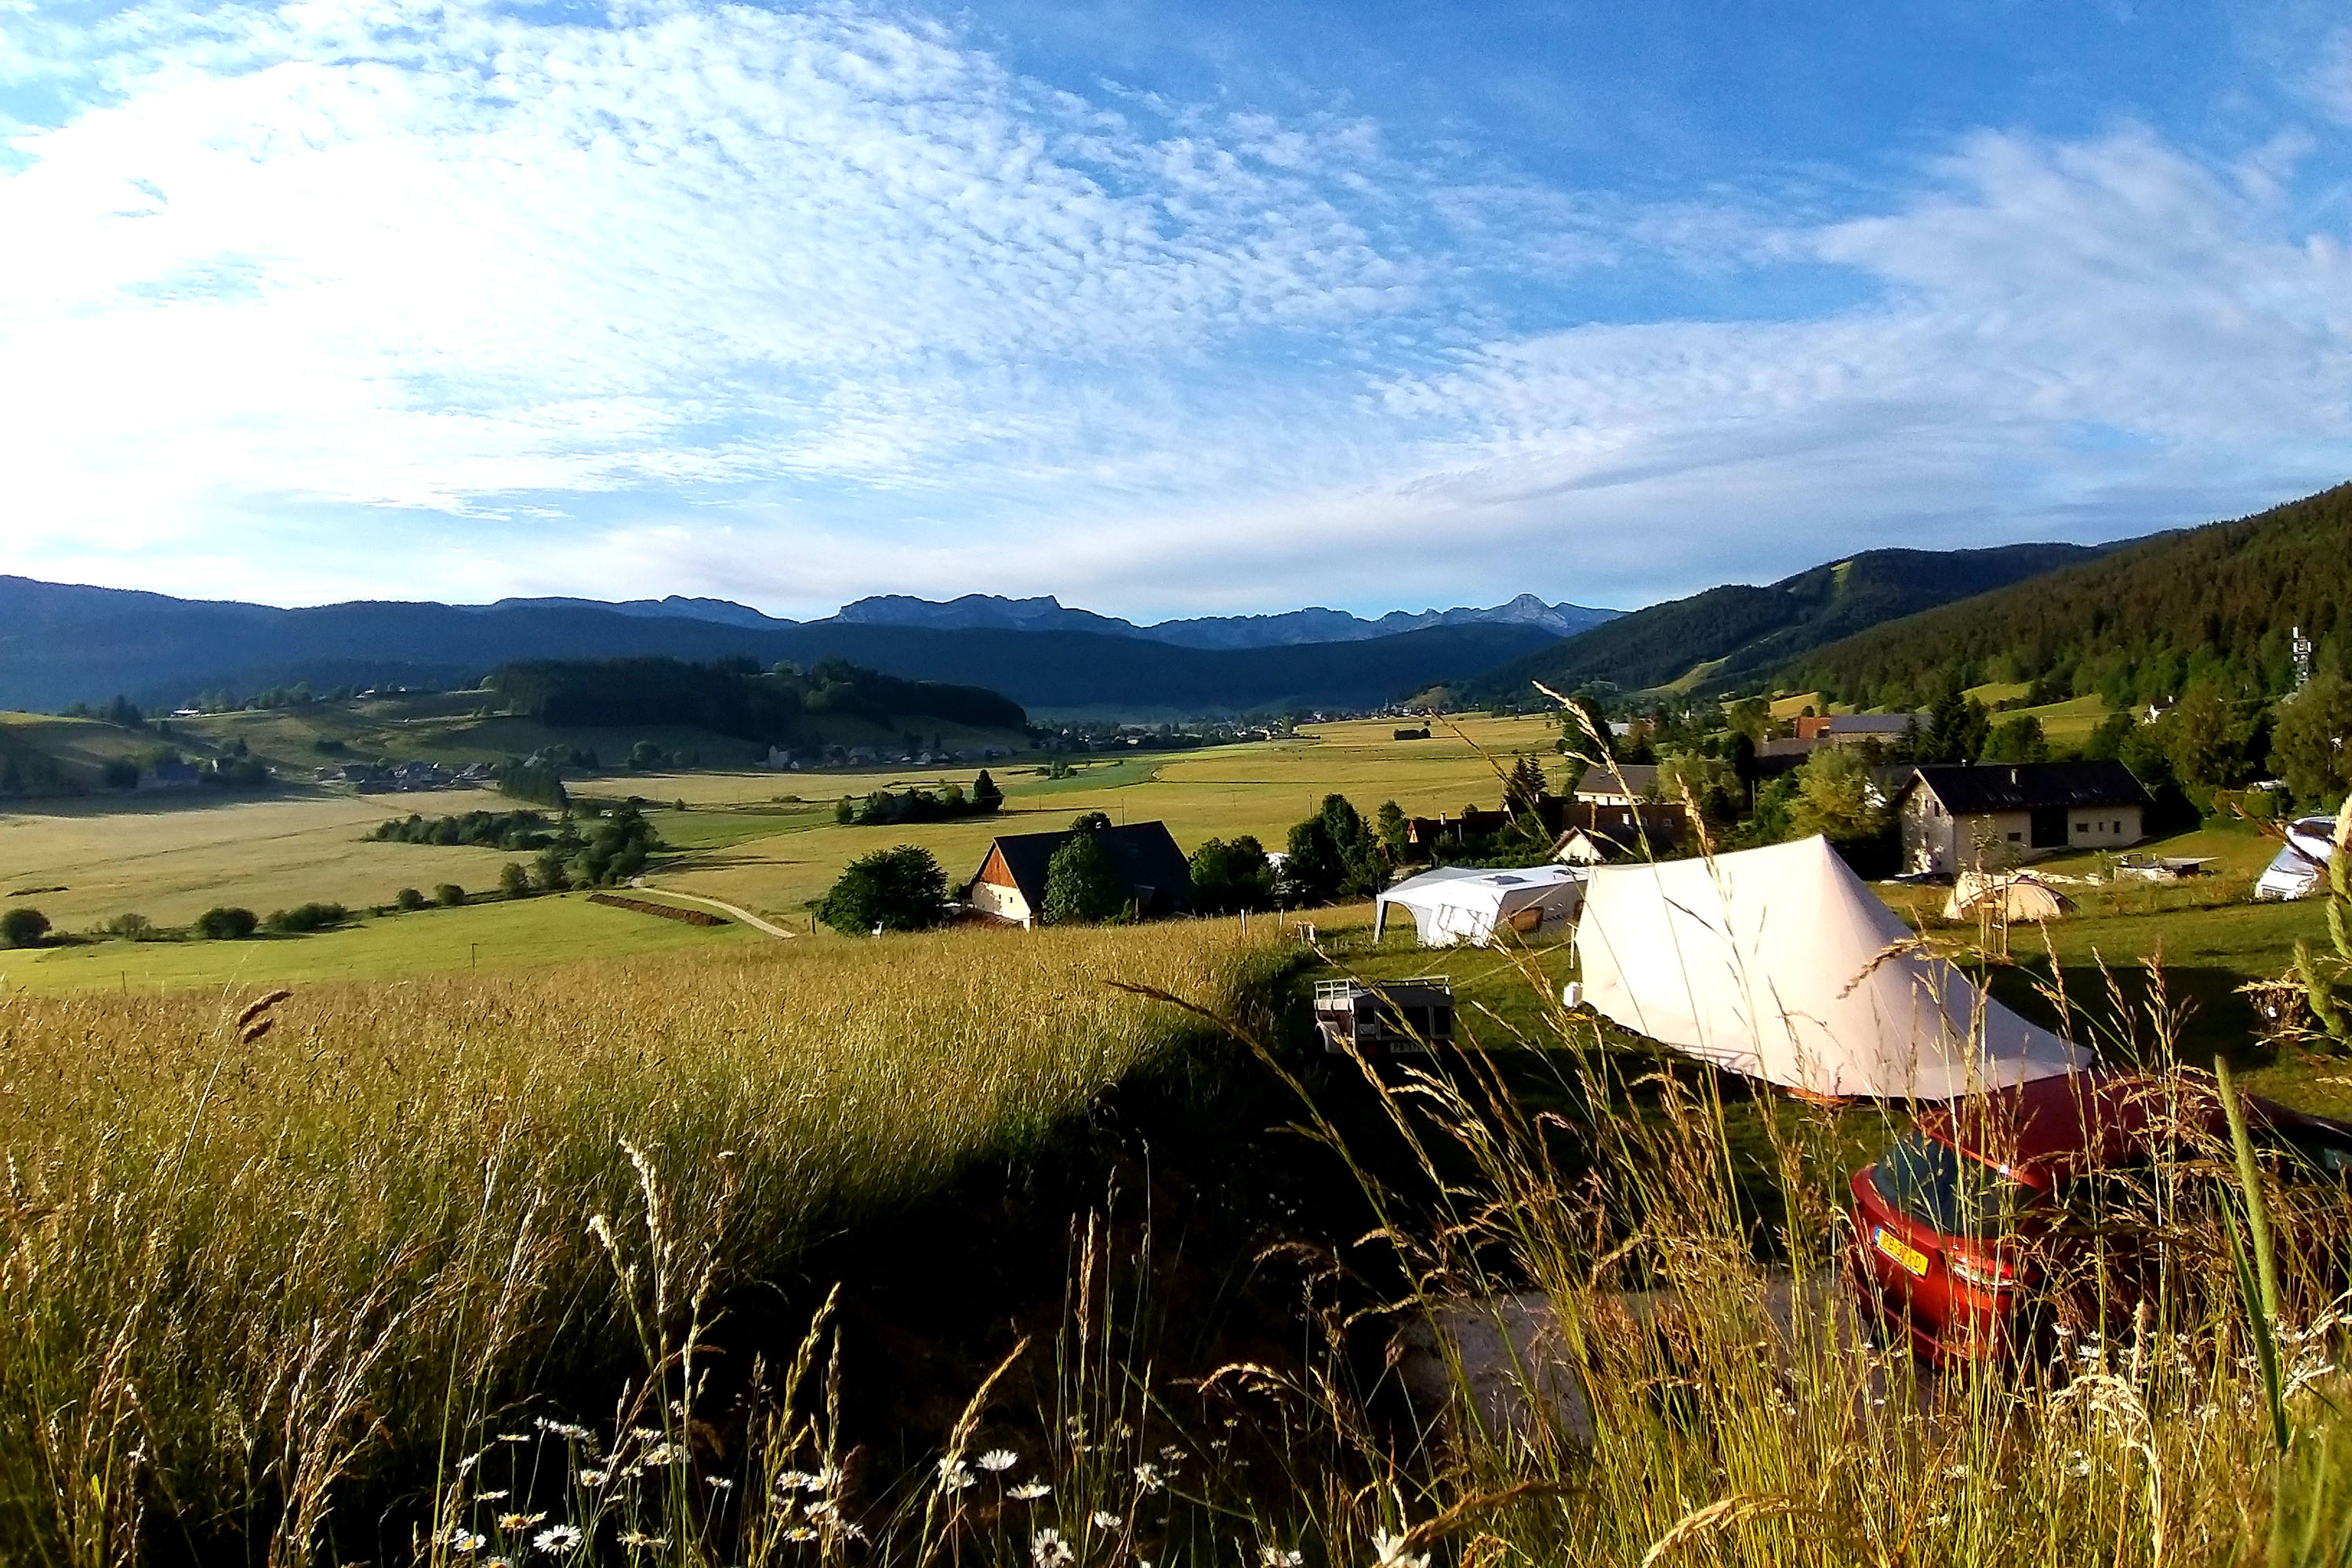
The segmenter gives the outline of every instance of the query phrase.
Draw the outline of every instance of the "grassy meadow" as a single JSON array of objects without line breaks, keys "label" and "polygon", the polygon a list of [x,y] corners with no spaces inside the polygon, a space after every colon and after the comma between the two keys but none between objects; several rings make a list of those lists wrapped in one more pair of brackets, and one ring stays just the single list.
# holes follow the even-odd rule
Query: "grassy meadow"
[{"label": "grassy meadow", "polygon": [[[812,1244],[898,1215],[974,1169],[1031,1158],[1100,1093],[1140,1074],[1197,1075],[1200,1032],[1182,1013],[1105,986],[1123,977],[1244,1014],[1285,953],[1222,922],[1017,940],[971,932],[806,950],[767,942],[535,971],[311,985],[257,1007],[258,993],[0,997],[0,1562],[21,1563],[404,1561],[411,1524],[435,1527],[434,1485],[450,1465],[529,1417],[608,1418],[648,1313],[671,1333],[695,1300],[746,1302],[744,1322],[824,1299],[794,1268]],[[657,1400],[637,1423],[685,1434]]]},{"label": "grassy meadow", "polygon": [[506,972],[685,950],[726,950],[739,943],[773,941],[738,923],[710,929],[589,901],[577,892],[356,918],[347,926],[300,935],[260,935],[242,942],[110,941],[0,952],[0,991],[50,993],[84,990],[147,991],[194,989],[215,991],[402,977],[464,971]]},{"label": "grassy meadow", "polygon": [[[397,889],[454,881],[474,889],[493,887],[503,857],[488,850],[368,842],[363,837],[386,816],[405,816],[422,797],[361,796],[347,793],[290,789],[254,798],[201,793],[17,802],[0,806],[0,895],[43,889],[0,900],[0,909],[20,902],[37,906],[59,930],[77,930],[134,910],[161,924],[181,925],[215,904],[241,904],[260,913],[316,899],[359,906],[389,901]],[[509,808],[514,805],[487,791],[450,791],[429,797],[436,814]]]},{"label": "grassy meadow", "polygon": [[[1391,797],[1415,813],[1452,812],[1500,798],[1494,756],[1520,749],[1547,753],[1558,730],[1543,719],[1463,719],[1424,742],[1395,742],[1390,723],[1334,723],[1298,739],[1173,753],[1073,758],[1074,776],[1055,780],[1030,762],[993,768],[1007,802],[999,816],[887,828],[837,826],[832,804],[842,795],[970,781],[976,767],[818,773],[708,771],[608,774],[580,781],[574,792],[584,803],[641,797],[668,851],[656,860],[650,882],[740,905],[794,929],[851,858],[906,841],[931,849],[953,880],[970,874],[996,834],[1057,829],[1080,812],[1101,809],[1119,820],[1163,819],[1187,851],[1207,837],[1253,834],[1273,847],[1334,788],[1370,811]],[[361,910],[390,904],[397,889],[454,882],[478,894],[495,887],[501,866],[519,857],[493,848],[372,842],[364,836],[387,817],[508,809],[516,804],[484,790],[360,796],[339,789],[292,786],[256,799],[204,794],[18,802],[0,815],[0,907],[37,906],[62,933],[83,932],[131,910],[173,927],[220,903],[268,911],[317,900]],[[0,984],[39,990],[259,984],[445,972],[479,964],[501,968],[733,941],[734,927],[710,931],[566,900],[362,919],[346,929],[254,943],[82,942],[0,957]],[[258,712],[223,717],[259,723],[293,721]]]},{"label": "grassy meadow", "polygon": [[[1085,758],[1075,778],[1050,781],[1037,769],[1018,765],[991,770],[1007,799],[995,818],[887,827],[837,826],[827,813],[771,837],[747,838],[662,868],[654,882],[726,900],[767,913],[792,916],[824,892],[851,858],[903,841],[930,849],[953,880],[971,875],[995,835],[1057,829],[1080,812],[1100,810],[1124,821],[1163,820],[1186,851],[1208,838],[1249,835],[1277,849],[1293,824],[1312,814],[1329,792],[1344,793],[1367,815],[1391,798],[1412,815],[1456,814],[1474,802],[1490,810],[1502,795],[1496,758],[1507,768],[1513,751],[1538,752],[1558,770],[1556,721],[1529,716],[1506,719],[1465,718],[1434,727],[1430,741],[1396,742],[1393,722],[1355,721],[1311,727],[1296,739],[1124,759]],[[968,784],[971,769],[922,777],[790,775],[787,789],[829,802],[840,795],[954,778]],[[743,804],[776,794],[775,774],[744,781]],[[664,784],[648,780],[647,798],[668,798]],[[666,836],[668,818],[656,816]]]},{"label": "grassy meadow", "polygon": [[[2168,1285],[2144,1314],[2066,1321],[2050,1355],[2017,1372],[1927,1372],[1863,1331],[1836,1273],[1852,1237],[1840,1184],[1904,1124],[1896,1107],[1815,1107],[1719,1078],[1560,1010],[1569,951],[1419,950],[1407,924],[1373,944],[1367,905],[1313,912],[1319,960],[1294,942],[1298,919],[778,942],[735,925],[708,931],[564,896],[417,911],[299,939],[58,946],[0,963],[0,1556],[11,1564],[833,1564],[1301,1568],[1709,1563],[2343,1564],[2352,1552],[2352,1401],[2339,1293],[2352,1272],[2352,1197],[2236,1169],[2226,1148],[2159,1171]],[[1167,821],[1182,845],[1248,832],[1271,844],[1330,790],[1423,813],[1494,802],[1510,752],[1548,753],[1556,728],[1523,718],[1401,743],[1386,724],[1327,725],[1295,741],[1084,763],[1069,780],[1002,767],[1003,817],[889,829],[835,826],[832,797],[950,777],[690,773],[596,780],[579,794],[688,802],[652,814],[674,850],[652,879],[793,918],[857,853],[916,841],[960,877],[994,833],[1059,826],[1079,810]],[[2175,887],[2084,887],[2081,915],[2013,938],[1993,987],[2026,1009],[2054,966],[2102,1047],[2199,1097],[2216,1050],[2265,1094],[2342,1113],[2336,1063],[2259,1042],[2239,986],[2325,929],[2319,907],[2223,904],[2268,852],[2256,835],[2213,828],[2165,850],[2215,855],[2220,874]],[[466,795],[273,799],[122,814],[22,813],[0,828],[1,864],[47,908],[167,914],[163,899],[113,903],[150,855],[189,902],[287,903],[350,887],[491,883],[501,852],[361,842],[383,816],[488,803]],[[1297,991],[1334,971],[1450,975],[1471,1050],[1367,1065],[1305,1047]],[[204,862],[203,825],[238,830]]]},{"label": "grassy meadow", "polygon": [[[1551,958],[1365,952],[1368,963],[1455,969],[1475,1010],[1548,1047],[1517,1069],[1473,1053],[1369,1067],[1290,1048],[1269,999],[1296,960],[1262,921],[1139,929],[755,945],[521,973],[309,987],[257,1009],[236,996],[0,998],[0,1557],[11,1563],[802,1563],[1018,1564],[1503,1563],[2313,1564],[2341,1563],[2352,1506],[2352,1438],[2331,1300],[2352,1204],[2262,1182],[2277,1309],[2251,1316],[2209,1208],[2176,1227],[2178,1288],[2134,1322],[2074,1321],[2048,1363],[2014,1375],[1927,1373],[1861,1335],[1834,1274],[1844,1232],[1833,1178],[1900,1122],[1885,1111],[1751,1100],[1704,1071],[1669,1071],[1556,1008]],[[1104,982],[1134,982],[1230,1016],[1290,1090],[1289,1177],[1263,1205],[1265,1271],[1292,1304],[1248,1357],[1203,1367],[1181,1352],[1235,1301],[1229,1288],[1162,1301],[1186,1146],[1150,1151],[1151,1182],[1070,1229],[1060,1315],[997,1323],[969,1366],[873,1324],[888,1291],[836,1296],[810,1262],[879,1268],[947,1312],[979,1282],[929,1268],[898,1216],[951,1190],[978,1246],[1026,1201],[1061,1130],[1110,1097],[1133,1120],[1144,1080],[1181,1086],[1248,1063],[1189,1014]],[[877,1448],[857,1406],[890,1370],[952,1382],[913,1448]],[[2186,1196],[2229,1160],[2162,1173]],[[1353,1198],[1316,1211],[1308,1169]]]}]

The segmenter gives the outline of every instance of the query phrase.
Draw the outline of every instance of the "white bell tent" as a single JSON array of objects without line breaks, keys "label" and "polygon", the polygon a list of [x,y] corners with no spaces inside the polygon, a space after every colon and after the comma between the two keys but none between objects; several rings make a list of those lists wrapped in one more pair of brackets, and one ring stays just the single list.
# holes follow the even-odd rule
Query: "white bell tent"
[{"label": "white bell tent", "polygon": [[1445,867],[1420,874],[1377,896],[1374,937],[1381,938],[1391,909],[1402,909],[1412,917],[1423,946],[1433,947],[1491,943],[1506,929],[1530,935],[1573,919],[1581,900],[1584,869],[1557,863],[1503,870]]},{"label": "white bell tent", "polygon": [[2072,1072],[2090,1059],[2081,1048],[1994,1002],[1948,964],[1908,947],[1916,933],[1854,876],[1822,837],[1701,859],[1592,869],[1577,940],[1583,999],[1623,1026],[1724,1067],[1822,1098],[1939,1099]]}]

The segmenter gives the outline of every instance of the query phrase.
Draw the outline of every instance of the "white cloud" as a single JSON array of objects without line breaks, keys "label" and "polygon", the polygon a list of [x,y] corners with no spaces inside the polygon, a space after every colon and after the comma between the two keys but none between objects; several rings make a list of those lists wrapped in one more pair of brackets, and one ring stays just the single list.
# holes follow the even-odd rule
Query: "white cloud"
[{"label": "white cloud", "polygon": [[[1982,132],[1858,217],[1774,211],[1771,193],[1719,193],[1644,206],[1404,148],[1362,115],[1236,112],[1108,89],[1084,98],[1015,76],[948,27],[841,6],[798,14],[623,0],[593,23],[535,23],[489,5],[322,1],[283,8],[141,9],[79,30],[8,17],[0,76],[73,100],[0,160],[0,233],[41,238],[0,247],[0,443],[16,526],[0,536],[0,568],[289,600],[341,593],[716,592],[806,615],[863,592],[1049,591],[1125,613],[1487,599],[1525,587],[1608,601],[1777,573],[1849,547],[2160,527],[2341,477],[2352,454],[2352,286],[2341,234],[2295,205],[2295,135],[2215,162],[2134,129],[2074,144]],[[1538,331],[1523,321],[1576,320],[1585,281],[1669,275],[1691,292],[1767,271],[1803,274],[1843,302],[1706,321],[1666,310]]]}]

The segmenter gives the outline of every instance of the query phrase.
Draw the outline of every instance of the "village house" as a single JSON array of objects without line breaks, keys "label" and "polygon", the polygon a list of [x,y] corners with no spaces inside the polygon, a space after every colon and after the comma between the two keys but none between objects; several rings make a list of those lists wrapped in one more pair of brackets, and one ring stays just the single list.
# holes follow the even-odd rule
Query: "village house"
[{"label": "village house", "polygon": [[[1043,910],[1048,870],[1054,855],[1075,836],[1070,831],[1003,836],[994,839],[965,892],[965,902],[977,914],[991,921],[1030,928],[1037,924]],[[1163,823],[1155,821],[1091,830],[1107,853],[1124,895],[1142,919],[1191,912],[1191,884],[1188,862]]]},{"label": "village house", "polygon": [[1644,800],[1655,800],[1659,788],[1659,768],[1656,764],[1607,763],[1588,766],[1573,790],[1571,798],[1580,804],[1600,806],[1631,807]]},{"label": "village house", "polygon": [[1924,765],[1915,769],[1895,797],[1905,868],[1907,872],[1953,874],[1965,870],[1996,870],[2067,848],[2121,848],[2144,837],[2144,814],[2153,802],[2130,770],[2116,761],[2033,763]]}]

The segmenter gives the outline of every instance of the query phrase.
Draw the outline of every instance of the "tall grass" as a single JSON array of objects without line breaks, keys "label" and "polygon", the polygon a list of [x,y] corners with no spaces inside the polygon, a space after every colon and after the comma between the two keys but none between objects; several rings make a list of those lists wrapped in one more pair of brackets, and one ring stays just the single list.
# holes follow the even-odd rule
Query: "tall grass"
[{"label": "tall grass", "polygon": [[[1722,1079],[1646,1053],[1547,998],[1531,1040],[1559,1079],[1537,1107],[1516,1091],[1531,1058],[1477,1049],[1306,1073],[1257,1002],[1286,954],[1204,924],[1003,940],[948,936],[301,994],[269,1005],[10,999],[0,1012],[0,1140],[8,1152],[0,1349],[0,1559],[98,1564],[174,1555],[217,1561],[752,1564],[1365,1565],[1769,1563],[2340,1564],[2352,1542],[2352,1436],[2341,1313],[2352,1199],[2220,1141],[2143,1173],[2140,1219],[2164,1244],[2164,1287],[2137,1309],[2063,1318],[2033,1365],[1928,1373],[1866,1332],[1838,1273],[1853,1240],[1840,1188],[1859,1121],[1889,1135],[1895,1113],[1769,1101],[1760,1176]],[[781,1281],[807,1244],[935,1192],[974,1161],[1041,1149],[1058,1121],[1118,1079],[1185,1058],[1211,1025],[1252,1045],[1375,1215],[1370,1232],[1313,1255],[1290,1353],[1206,1370],[1166,1364],[1167,1311],[1141,1295],[1150,1228],[1078,1222],[1060,1331],[1013,1350],[928,1455],[866,1453],[847,1434],[862,1369],[826,1306],[803,1295],[771,1361],[729,1366],[711,1327],[729,1293]],[[2170,1059],[2162,1016],[2147,1051],[2166,1096],[2199,1100],[2227,1089]],[[1387,1122],[1379,1152],[1356,1132],[1367,1107]]]},{"label": "tall grass", "polygon": [[[352,1496],[413,1515],[425,1500],[366,1492],[370,1479],[446,1473],[519,1403],[570,1424],[614,1393],[604,1372],[672,1337],[692,1300],[789,1277],[805,1245],[933,1194],[976,1162],[1032,1152],[1097,1093],[1140,1069],[1181,1066],[1199,1032],[1097,982],[1112,973],[1244,1005],[1283,952],[1207,924],[1013,940],[951,934],[307,991],[247,1008],[245,998],[0,997],[0,1562],[98,1565],[155,1554],[289,1564],[369,1552],[383,1520],[335,1517]],[[645,1257],[616,1249],[649,1224],[660,1231]]]}]

